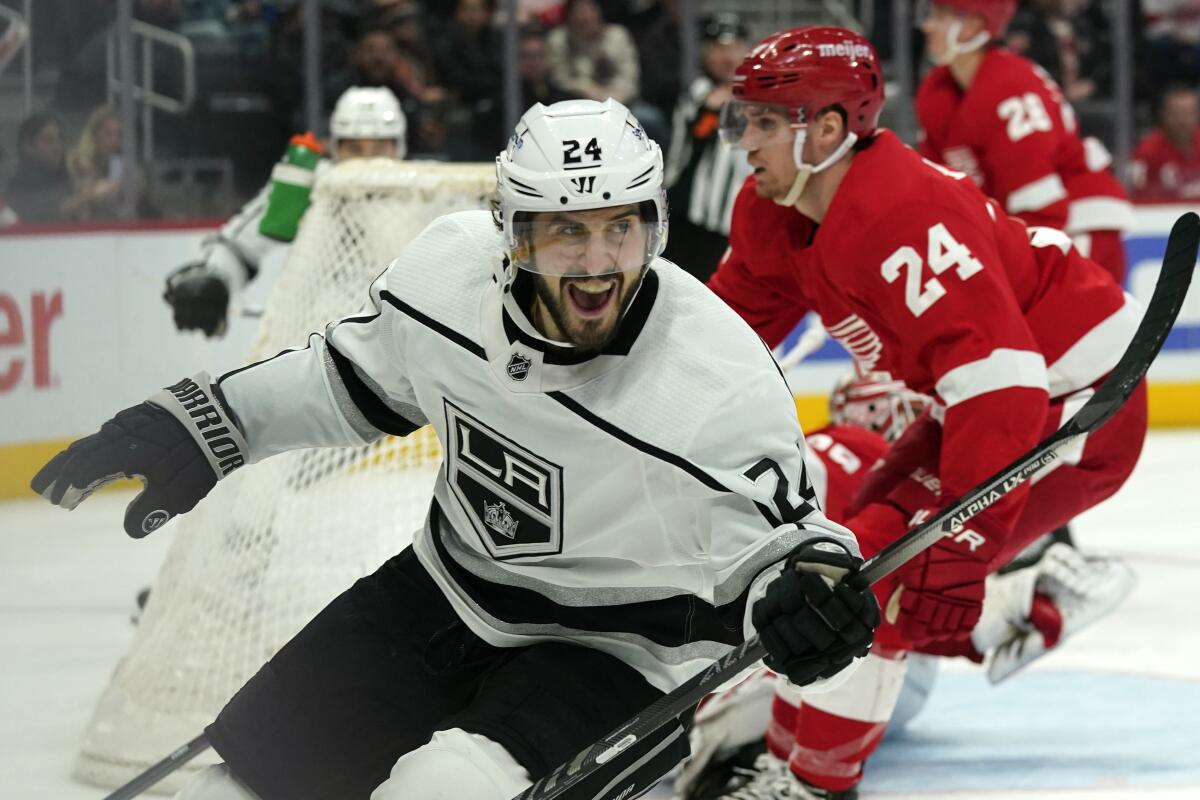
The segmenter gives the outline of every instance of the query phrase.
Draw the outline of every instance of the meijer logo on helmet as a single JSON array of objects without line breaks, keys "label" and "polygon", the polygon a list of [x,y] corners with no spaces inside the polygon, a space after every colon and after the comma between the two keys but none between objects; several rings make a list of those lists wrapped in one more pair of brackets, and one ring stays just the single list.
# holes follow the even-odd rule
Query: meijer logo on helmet
[{"label": "meijer logo on helmet", "polygon": [[842,42],[828,44],[820,43],[816,45],[819,55],[823,57],[838,56],[857,58],[869,58],[872,54],[871,48],[864,44],[856,43],[851,40],[843,40]]}]

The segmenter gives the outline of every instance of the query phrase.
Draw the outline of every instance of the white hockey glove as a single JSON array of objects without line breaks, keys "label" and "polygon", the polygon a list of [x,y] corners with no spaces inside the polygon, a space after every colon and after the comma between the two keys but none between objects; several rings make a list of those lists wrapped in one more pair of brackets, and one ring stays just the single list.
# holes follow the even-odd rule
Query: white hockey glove
[{"label": "white hockey glove", "polygon": [[767,651],[764,663],[800,687],[833,676],[849,666],[854,659],[866,655],[873,640],[874,629],[880,624],[880,610],[870,587],[853,580],[863,560],[848,551],[843,544],[831,538],[818,537],[804,542],[791,553],[779,578],[770,583],[763,598],[753,605],[752,620]]},{"label": "white hockey glove", "polygon": [[71,510],[97,489],[118,479],[140,478],[145,487],[127,507],[123,526],[130,536],[138,539],[155,530],[176,515],[189,511],[212,489],[216,481],[246,463],[248,450],[245,440],[215,393],[208,375],[202,373],[165,389],[142,403],[119,412],[96,433],[76,441],[46,464],[30,482],[33,490],[55,504]]},{"label": "white hockey glove", "polygon": [[227,325],[227,317],[230,295],[230,289],[225,279],[202,262],[192,262],[174,271],[168,276],[163,298],[172,308],[175,325],[179,331],[198,329],[209,338],[224,336]]}]

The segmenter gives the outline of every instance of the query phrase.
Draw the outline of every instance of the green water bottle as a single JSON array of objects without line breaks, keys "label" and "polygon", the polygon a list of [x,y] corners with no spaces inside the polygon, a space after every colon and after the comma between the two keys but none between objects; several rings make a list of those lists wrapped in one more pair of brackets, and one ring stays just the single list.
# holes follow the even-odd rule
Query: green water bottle
[{"label": "green water bottle", "polygon": [[300,220],[308,206],[316,172],[316,167],[323,151],[322,146],[311,132],[292,137],[283,159],[273,167],[267,208],[259,227],[260,234],[276,240],[290,242],[295,238]]}]

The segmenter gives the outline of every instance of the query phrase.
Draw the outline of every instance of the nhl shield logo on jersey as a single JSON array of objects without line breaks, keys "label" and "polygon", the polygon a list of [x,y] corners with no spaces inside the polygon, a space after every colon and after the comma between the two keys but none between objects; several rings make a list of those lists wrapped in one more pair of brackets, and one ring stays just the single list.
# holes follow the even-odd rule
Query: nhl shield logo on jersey
[{"label": "nhl shield logo on jersey", "polygon": [[467,514],[481,542],[492,557],[502,559],[522,556],[555,554],[561,551],[562,519],[562,468],[510,440],[448,400],[444,400],[447,436],[446,457],[447,480],[453,494]]},{"label": "nhl shield logo on jersey", "polygon": [[517,381],[524,381],[528,376],[531,365],[531,360],[527,357],[519,353],[513,353],[506,367],[507,373],[512,380]]}]

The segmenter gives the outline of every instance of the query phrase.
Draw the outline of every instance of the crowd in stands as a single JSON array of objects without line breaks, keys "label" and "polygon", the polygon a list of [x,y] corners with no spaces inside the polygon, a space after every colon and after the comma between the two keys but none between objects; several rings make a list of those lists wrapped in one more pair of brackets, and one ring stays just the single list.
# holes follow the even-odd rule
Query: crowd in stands
[{"label": "crowd in stands", "polygon": [[[503,94],[504,31],[497,0],[322,0],[321,96],[326,113],[349,85],[387,86],[399,97],[408,117],[409,156],[468,161],[490,161],[506,140]],[[304,128],[303,30],[300,0],[134,0],[134,15],[141,21],[188,36],[197,50],[198,95],[191,114],[182,120],[156,115],[156,153],[166,157],[224,157],[232,160],[239,193],[247,196],[262,185],[287,136]],[[114,22],[115,3],[90,0],[38,0],[39,18],[56,22],[34,26],[34,51],[38,68],[50,66],[58,78],[48,108],[25,119],[0,174],[10,176],[0,201],[0,225],[6,221],[80,221],[114,219],[122,192],[132,192],[142,215],[156,211],[148,183],[138,169],[124,169],[119,157],[120,121],[110,108],[105,83],[105,43]],[[707,63],[701,72],[709,87],[682,85],[679,0],[518,0],[521,107],[576,97],[615,97],[630,106],[656,141],[689,147],[685,160],[699,158],[687,136],[672,136],[672,120],[697,113],[695,92],[719,89],[723,81]],[[1135,91],[1141,129],[1160,123],[1139,147],[1129,180],[1134,196],[1195,199],[1198,195],[1196,88],[1200,81],[1200,0],[1142,0],[1133,6],[1136,47]],[[1042,65],[1080,110],[1083,125],[1113,126],[1112,4],[1099,0],[1024,0],[1004,43]],[[155,60],[156,89],[170,96],[183,81],[177,59],[161,56]],[[887,56],[889,3],[876,2],[876,38]]]},{"label": "crowd in stands", "polygon": [[9,222],[45,223],[110,221],[120,219],[121,195],[131,181],[139,217],[153,217],[155,213],[139,172],[123,170],[121,154],[121,120],[110,105],[101,105],[90,114],[76,145],[67,151],[61,124],[53,114],[37,113],[27,118],[20,126],[17,137],[18,167],[6,187],[0,207],[6,207]]}]

